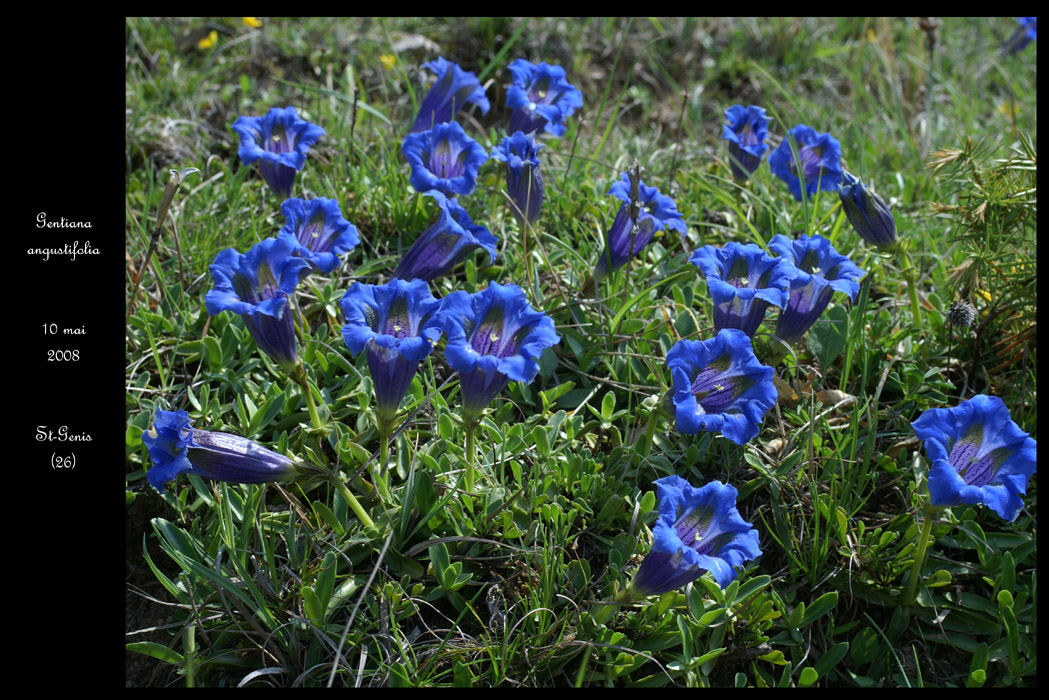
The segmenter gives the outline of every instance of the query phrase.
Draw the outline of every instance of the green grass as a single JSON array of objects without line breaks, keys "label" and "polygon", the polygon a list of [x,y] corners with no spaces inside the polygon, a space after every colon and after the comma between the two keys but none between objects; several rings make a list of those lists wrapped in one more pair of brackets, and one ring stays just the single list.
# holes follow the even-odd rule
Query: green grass
[{"label": "green grass", "polygon": [[[126,116],[128,278],[126,488],[130,524],[140,526],[126,555],[146,576],[131,583],[165,604],[160,630],[128,629],[128,649],[159,659],[153,674],[128,680],[132,685],[423,686],[1029,686],[1036,670],[1036,483],[1031,481],[1020,518],[1006,524],[986,508],[965,506],[926,513],[926,457],[909,424],[923,412],[986,392],[1003,398],[1015,421],[1036,438],[1036,42],[1015,57],[995,54],[1013,21],[948,19],[934,33],[907,19],[474,19],[269,20],[258,30],[232,19],[127,20]],[[546,191],[542,217],[525,242],[506,205],[502,167],[487,163],[466,206],[501,242],[495,265],[478,256],[433,285],[436,295],[513,282],[554,319],[563,341],[544,355],[536,382],[510,385],[478,426],[475,491],[456,490],[466,457],[457,380],[438,349],[419,369],[391,455],[388,494],[373,486],[378,448],[367,363],[344,347],[338,302],[352,281],[383,282],[434,211],[410,189],[399,145],[426,88],[417,66],[439,54],[482,76],[493,111],[459,118],[467,132],[489,148],[505,134],[507,63],[518,57],[562,64],[586,105],[541,152]],[[703,279],[686,258],[697,247],[733,240],[767,245],[773,234],[820,233],[869,273],[854,304],[839,294],[822,321],[775,367],[781,396],[756,439],[741,448],[716,435],[682,435],[658,407],[671,379],[663,358],[676,340],[710,338],[713,313]],[[301,348],[328,432],[314,430],[302,395],[257,348],[239,318],[205,313],[208,266],[225,247],[243,251],[281,228],[279,205],[254,168],[240,165],[232,121],[289,104],[326,130],[296,181],[296,196],[335,197],[363,240],[333,275],[308,277],[297,298],[307,334]],[[735,103],[762,105],[774,119],[769,132],[780,138],[797,122],[831,133],[843,144],[844,164],[889,201],[916,270],[921,319],[916,323],[900,259],[866,247],[849,225],[833,192],[798,204],[764,165],[738,194],[720,135],[723,110]],[[717,478],[738,488],[740,513],[759,529],[763,553],[724,592],[707,575],[686,588],[631,605],[606,605],[626,586],[650,545],[656,502],[652,481],[672,473],[698,486]],[[244,486],[182,477],[160,495],[143,478],[150,459],[141,438],[157,408],[189,410],[196,427],[238,433],[293,457],[340,470],[377,525],[363,529],[343,497],[328,485]],[[673,196],[689,227],[687,236],[662,235],[588,300],[577,291],[592,271],[619,201],[604,195],[636,158],[646,182]],[[141,267],[170,169],[200,168],[180,186],[148,268]],[[935,518],[915,605],[903,606],[924,518]],[[947,307],[958,298],[975,304],[978,322],[965,334],[944,323]],[[759,358],[775,354],[768,319],[755,343]],[[216,44],[197,48],[213,28]]]}]

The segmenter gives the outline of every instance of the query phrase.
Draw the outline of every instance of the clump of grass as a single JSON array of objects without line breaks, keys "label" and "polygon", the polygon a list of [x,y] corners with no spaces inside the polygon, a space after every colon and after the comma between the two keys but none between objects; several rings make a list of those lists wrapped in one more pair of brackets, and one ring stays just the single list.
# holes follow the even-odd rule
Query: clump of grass
[{"label": "clump of grass", "polygon": [[[130,270],[127,373],[127,493],[150,520],[130,558],[147,577],[134,581],[170,606],[169,637],[143,643],[142,624],[128,630],[129,649],[157,658],[162,684],[318,686],[799,686],[1028,685],[1036,668],[1036,485],[1015,523],[1004,523],[982,508],[961,505],[923,520],[925,457],[909,426],[920,413],[983,392],[1000,395],[1024,429],[1036,427],[1035,90],[1034,67],[995,53],[1013,26],[945,18],[935,41],[918,21],[879,19],[823,20],[471,18],[457,23],[428,19],[204,21],[127,19],[127,239],[132,260],[143,259],[170,168],[202,170],[174,197],[150,265]],[[368,365],[342,344],[339,300],[352,281],[383,282],[431,216],[411,190],[399,147],[425,89],[416,66],[441,54],[477,72],[493,104],[488,116],[466,111],[463,126],[488,148],[504,135],[506,64],[517,57],[561,63],[585,97],[565,136],[542,149],[546,193],[541,218],[524,239],[505,203],[502,167],[484,166],[468,207],[501,241],[495,264],[479,257],[433,285],[435,296],[514,281],[554,320],[563,341],[542,357],[536,382],[510,385],[476,427],[477,489],[458,488],[466,457],[457,381],[437,349],[412,381],[382,489],[370,477],[380,455]],[[664,358],[675,341],[712,335],[712,311],[704,282],[686,259],[696,247],[733,240],[765,246],[774,235],[821,234],[869,272],[851,305],[841,296],[776,369],[778,398],[757,439],[741,447],[709,433],[682,435],[658,408],[670,384]],[[232,120],[290,104],[327,130],[295,184],[302,196],[335,198],[363,240],[336,272],[300,286],[301,344],[327,431],[312,430],[308,404],[258,352],[241,320],[204,312],[208,266],[225,247],[244,250],[280,229],[279,205],[256,172],[238,163]],[[900,261],[866,248],[846,222],[833,192],[798,204],[764,166],[744,186],[733,182],[720,132],[724,108],[738,102],[767,105],[777,138],[800,122],[837,135],[849,170],[877,183],[911,252],[923,324],[916,324]],[[611,605],[649,549],[657,502],[651,482],[673,473],[697,485],[715,479],[737,486],[740,514],[759,528],[764,554],[723,591],[710,577],[636,605]],[[276,450],[341,472],[375,521],[374,533],[360,527],[344,497],[328,483],[256,486],[210,483],[193,476],[159,495],[143,479],[150,460],[140,438],[156,409],[188,409],[197,425],[241,434]],[[587,299],[580,296],[619,204],[607,188],[637,159],[646,181],[673,197],[689,226],[686,236],[667,231]],[[903,606],[923,525],[935,542],[914,586],[915,605]],[[957,298],[975,304],[977,325],[964,333],[943,321]],[[754,341],[761,358],[776,350],[766,331]]]}]

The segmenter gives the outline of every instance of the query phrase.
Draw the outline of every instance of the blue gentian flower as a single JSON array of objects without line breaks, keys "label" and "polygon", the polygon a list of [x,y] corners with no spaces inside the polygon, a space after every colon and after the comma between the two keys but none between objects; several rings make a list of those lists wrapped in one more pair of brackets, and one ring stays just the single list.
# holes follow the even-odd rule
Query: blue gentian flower
[{"label": "blue gentian flower", "polygon": [[410,184],[419,193],[436,189],[448,197],[468,194],[474,190],[479,168],[488,158],[486,150],[466,134],[456,121],[439,124],[430,130],[408,134],[403,143],[402,151],[411,168]]},{"label": "blue gentian flower", "polygon": [[983,503],[1008,522],[1016,519],[1023,505],[1023,498],[1029,478],[1036,472],[1036,442],[1011,419],[1008,409],[999,397],[978,395],[952,408],[926,410],[912,425],[915,435],[924,441],[926,453],[931,463],[928,482],[932,505],[946,506]]},{"label": "blue gentian flower", "polygon": [[673,475],[656,480],[659,514],[653,529],[653,544],[627,590],[633,599],[675,591],[709,571],[722,590],[735,580],[744,564],[762,555],[757,530],[739,514],[736,504],[738,493],[733,486],[714,481],[695,489],[683,478]]},{"label": "blue gentian flower", "polygon": [[759,167],[765,154],[769,147],[765,142],[768,136],[768,119],[763,108],[751,106],[734,105],[725,110],[726,122],[723,126],[723,138],[729,141],[730,166],[735,179],[741,182],[746,181]]},{"label": "blue gentian flower", "polygon": [[274,360],[283,371],[290,374],[299,364],[294,326],[290,304],[290,297],[311,268],[310,261],[293,255],[294,245],[288,237],[267,239],[257,244],[245,255],[231,248],[220,252],[209,269],[215,282],[215,287],[206,294],[205,303],[208,313],[214,316],[226,310],[242,315],[245,324],[260,349]]},{"label": "blue gentian flower", "polygon": [[615,182],[605,195],[614,195],[623,202],[607,235],[606,249],[602,253],[597,263],[594,275],[595,279],[603,279],[611,271],[619,268],[651,241],[656,231],[672,228],[683,234],[687,231],[686,225],[673,199],[660,193],[656,187],[649,187],[639,180],[639,191],[640,213],[638,219],[638,230],[633,237],[633,245],[631,249],[631,231],[633,222],[630,215],[631,201],[631,185],[629,173],[623,173],[619,181]]},{"label": "blue gentian flower", "polygon": [[[807,196],[812,197],[818,191],[838,191],[843,173],[840,161],[842,153],[840,143],[828,133],[819,133],[807,125],[797,125],[769,156],[769,163],[772,173],[788,184],[793,195],[797,201],[802,201],[802,179]],[[797,151],[798,160],[795,159],[791,146],[792,140]],[[801,164],[799,172],[798,159]]]},{"label": "blue gentian flower", "polygon": [[231,127],[241,139],[238,153],[245,166],[260,160],[260,172],[272,191],[282,200],[292,196],[295,174],[304,167],[308,151],[325,132],[323,128],[301,119],[294,107],[282,108],[272,108],[265,117],[239,117]]},{"label": "blue gentian flower", "polygon": [[498,241],[486,227],[474,223],[464,208],[457,202],[435,190],[422,193],[436,200],[441,210],[439,219],[419,236],[404,256],[392,276],[407,280],[418,278],[427,282],[450,273],[455,266],[476,250],[483,249],[489,254],[489,263],[494,263]]},{"label": "blue gentian flower", "polygon": [[897,244],[897,232],[894,218],[888,206],[880,196],[864,187],[863,183],[849,172],[843,171],[844,182],[839,194],[846,217],[861,238],[869,244],[877,247],[889,249]]},{"label": "blue gentian flower", "polygon": [[426,282],[420,279],[409,281],[394,279],[388,284],[376,286],[355,282],[347,291],[340,302],[347,322],[342,328],[345,344],[355,356],[367,348],[367,359],[375,391],[378,415],[387,421],[395,418],[420,362],[431,353],[442,332],[437,314],[442,303],[433,297]]},{"label": "blue gentian flower", "polygon": [[818,235],[813,236],[803,235],[793,241],[780,233],[773,237],[769,245],[770,249],[782,256],[797,268],[797,273],[791,283],[790,299],[780,314],[777,325],[776,335],[786,342],[792,344],[801,338],[826,309],[835,291],[847,294],[850,300],[854,300],[859,290],[858,280],[867,274],[845,256],[838,253],[827,239]]},{"label": "blue gentian flower", "polygon": [[703,430],[715,433],[720,431],[726,438],[739,445],[745,444],[759,433],[765,413],[775,404],[778,395],[773,383],[773,369],[761,364],[754,354],[750,339],[742,330],[722,329],[711,339],[704,341],[679,340],[668,353],[666,359],[672,374],[673,387],[667,398],[672,407],[678,431],[693,435]]},{"label": "blue gentian flower", "polygon": [[507,105],[512,111],[509,127],[510,133],[520,131],[524,133],[536,132],[542,129],[554,136],[563,136],[567,128],[565,121],[574,111],[583,105],[582,92],[566,81],[566,72],[562,67],[545,63],[532,64],[523,59],[517,59],[509,66],[513,79],[507,91]]},{"label": "blue gentian flower", "polygon": [[763,319],[769,304],[783,309],[789,298],[790,283],[797,271],[786,258],[770,256],[757,245],[731,242],[720,248],[708,245],[695,251],[688,261],[700,268],[714,302],[714,329],[732,328],[739,329],[752,337]]},{"label": "blue gentian flower", "polygon": [[288,236],[294,243],[293,253],[310,261],[314,268],[323,273],[330,273],[340,264],[339,257],[355,247],[361,242],[356,227],[344,218],[337,200],[321,198],[309,200],[290,198],[281,203],[281,212],[287,221],[277,236]]},{"label": "blue gentian flower", "polygon": [[518,131],[511,136],[507,136],[493,149],[492,157],[504,162],[506,166],[507,192],[514,205],[513,214],[523,228],[525,220],[532,225],[538,220],[541,209],[544,188],[537,151],[544,146],[536,144],[533,134],[528,134]]},{"label": "blue gentian flower", "polygon": [[1036,31],[1037,17],[1019,17],[1016,18],[1020,25],[1012,36],[1001,48],[1002,52],[1006,52],[1014,54],[1024,49],[1028,44],[1036,39]]},{"label": "blue gentian flower", "polygon": [[473,295],[459,290],[444,298],[440,315],[447,340],[445,355],[449,366],[459,373],[464,412],[469,420],[476,422],[485,408],[512,380],[530,383],[539,371],[538,359],[544,349],[560,342],[551,318],[530,306],[523,290],[515,285],[504,286],[493,282],[484,290]]},{"label": "blue gentian flower", "polygon": [[194,474],[218,481],[249,484],[256,484],[296,479],[302,474],[299,464],[242,436],[193,428],[187,410],[173,411],[157,410],[153,429],[141,435],[154,466],[146,473],[150,484],[160,492],[165,483],[174,480],[180,473]]},{"label": "blue gentian flower", "polygon": [[439,124],[453,121],[460,109],[468,103],[476,104],[484,115],[490,110],[490,104],[483,89],[474,73],[462,70],[458,65],[439,56],[436,60],[423,64],[423,67],[432,70],[438,77],[423,100],[418,114],[412,128],[413,133],[429,130]]}]

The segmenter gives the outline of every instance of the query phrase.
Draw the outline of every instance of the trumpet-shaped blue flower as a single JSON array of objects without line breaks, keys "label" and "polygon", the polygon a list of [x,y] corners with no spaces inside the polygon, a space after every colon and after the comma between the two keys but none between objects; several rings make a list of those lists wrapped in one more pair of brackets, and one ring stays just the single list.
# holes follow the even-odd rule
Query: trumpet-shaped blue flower
[{"label": "trumpet-shaped blue flower", "polygon": [[293,254],[309,260],[313,267],[323,273],[330,273],[340,264],[339,257],[356,247],[360,242],[357,228],[344,218],[337,200],[321,198],[309,200],[290,198],[281,203],[281,212],[286,220],[277,237],[287,236],[294,245]]},{"label": "trumpet-shaped blue flower", "polygon": [[173,412],[158,409],[153,429],[142,434],[142,440],[146,445],[154,467],[146,474],[150,484],[160,492],[166,483],[183,473],[196,475],[223,482],[255,484],[297,479],[303,472],[295,461],[263,447],[257,443],[242,436],[193,428],[188,413],[184,410]]},{"label": "trumpet-shaped blue flower", "polygon": [[507,91],[507,106],[513,110],[508,131],[530,133],[542,129],[557,137],[563,136],[567,127],[564,121],[576,110],[583,106],[582,92],[566,81],[566,72],[562,67],[545,63],[532,64],[523,59],[517,59],[509,66],[513,79]]},{"label": "trumpet-shaped blue flower", "polygon": [[301,119],[294,107],[282,108],[272,108],[265,117],[239,117],[231,127],[241,140],[238,153],[245,166],[260,160],[260,172],[272,191],[282,200],[292,196],[295,174],[304,167],[308,151],[325,132],[323,128]]},{"label": "trumpet-shaped blue flower", "polygon": [[410,183],[417,192],[436,190],[448,197],[468,194],[474,190],[479,168],[488,158],[486,150],[466,134],[456,121],[439,124],[430,130],[409,134],[403,142],[402,151],[411,168]]},{"label": "trumpet-shaped blue flower", "polygon": [[553,321],[546,314],[531,307],[522,289],[515,285],[504,286],[493,282],[484,290],[473,295],[459,290],[444,298],[440,316],[447,341],[445,356],[450,367],[459,373],[464,412],[469,420],[476,421],[486,407],[512,380],[530,383],[539,371],[538,359],[544,349],[558,343],[560,339],[555,330]]},{"label": "trumpet-shaped blue flower", "polygon": [[689,261],[701,269],[714,302],[714,324],[716,329],[731,328],[739,329],[752,337],[763,319],[769,304],[783,309],[789,298],[790,283],[796,273],[793,265],[783,257],[772,257],[755,244],[742,244],[731,242],[720,248],[709,245],[695,251]]},{"label": "trumpet-shaped blue flower", "polygon": [[438,191],[428,191],[423,194],[435,198],[440,208],[440,218],[419,236],[404,256],[392,276],[409,281],[416,278],[429,281],[450,273],[455,266],[476,250],[483,249],[489,254],[489,263],[494,263],[498,241],[486,227],[474,223],[464,208],[454,200],[446,197]]},{"label": "trumpet-shaped blue flower", "polygon": [[[842,152],[840,143],[828,133],[819,133],[807,125],[797,125],[769,156],[769,163],[771,172],[788,184],[793,195],[797,201],[802,201],[802,186],[809,197],[815,195],[817,191],[838,191],[841,182],[843,171],[840,162]],[[792,141],[797,152],[797,159],[791,147]]]},{"label": "trumpet-shaped blue flower", "polygon": [[423,100],[411,132],[419,132],[428,130],[439,124],[452,121],[463,106],[469,103],[476,104],[484,115],[490,110],[490,104],[483,89],[474,73],[462,70],[458,65],[439,56],[436,60],[423,64],[423,67],[431,70],[438,76]]},{"label": "trumpet-shaped blue flower", "polygon": [[616,196],[623,202],[607,235],[606,247],[598,261],[594,275],[595,279],[603,279],[611,271],[619,268],[651,241],[657,230],[673,229],[683,234],[687,231],[686,225],[673,199],[660,193],[656,187],[649,187],[639,180],[638,199],[640,206],[638,218],[638,230],[632,235],[633,221],[630,214],[632,198],[630,175],[623,172],[619,181],[614,183],[607,194]]},{"label": "trumpet-shaped blue flower", "polygon": [[376,286],[355,282],[347,291],[340,302],[347,322],[341,329],[346,345],[354,355],[367,348],[367,359],[376,395],[378,416],[389,421],[395,418],[420,362],[431,353],[442,333],[437,313],[442,303],[433,297],[426,282],[420,279],[409,281],[394,279],[388,284]]},{"label": "trumpet-shaped blue flower", "polygon": [[1036,31],[1037,17],[1019,17],[1016,18],[1020,25],[1011,37],[1001,48],[1002,53],[1007,52],[1013,54],[1017,53],[1025,48],[1028,44],[1036,39]]},{"label": "trumpet-shaped blue flower", "polygon": [[523,228],[525,220],[533,225],[538,219],[541,209],[544,188],[537,151],[544,146],[536,144],[533,134],[526,134],[519,131],[510,136],[506,137],[493,149],[492,157],[506,163],[507,191],[514,205],[513,214]]},{"label": "trumpet-shaped blue flower", "polygon": [[931,503],[938,506],[981,503],[989,507],[1005,520],[1012,521],[1016,519],[1023,505],[1023,498],[1029,478],[1036,470],[1036,442],[1011,419],[1008,409],[998,397],[978,395],[952,408],[926,410],[912,425],[915,435],[924,441],[926,453],[931,463],[928,478]]},{"label": "trumpet-shaped blue flower", "polygon": [[721,329],[715,337],[705,341],[679,340],[668,353],[666,360],[672,374],[673,387],[667,398],[672,405],[677,427],[682,433],[695,434],[702,430],[717,432],[738,445],[743,445],[759,433],[764,415],[776,402],[777,392],[773,383],[773,369],[761,364],[754,354],[750,339],[744,332],[736,329]]},{"label": "trumpet-shaped blue flower", "polygon": [[883,248],[892,248],[897,242],[897,232],[894,218],[887,204],[879,195],[866,189],[861,181],[846,170],[843,175],[844,181],[839,193],[845,215],[859,236],[870,245]]},{"label": "trumpet-shaped blue flower", "polygon": [[781,234],[773,237],[769,247],[794,265],[798,272],[791,282],[790,300],[780,314],[777,325],[776,335],[786,342],[792,344],[801,338],[826,309],[835,291],[846,293],[850,300],[854,300],[859,290],[858,280],[866,273],[845,256],[838,253],[827,239],[817,235],[813,236],[803,235],[794,241]]},{"label": "trumpet-shaped blue flower", "polygon": [[769,147],[765,142],[768,136],[768,119],[763,108],[752,106],[733,105],[724,112],[726,122],[723,126],[723,138],[729,141],[730,166],[735,179],[741,182],[747,180],[758,168]]},{"label": "trumpet-shaped blue flower", "polygon": [[310,261],[293,255],[294,245],[287,237],[267,239],[257,244],[245,255],[231,248],[220,252],[209,269],[215,282],[215,287],[206,294],[205,303],[208,313],[213,316],[227,310],[241,315],[246,326],[260,349],[274,360],[283,371],[290,374],[299,364],[292,312],[289,307],[290,298],[298,284],[311,268]]},{"label": "trumpet-shaped blue flower", "polygon": [[739,514],[736,503],[738,494],[733,486],[714,481],[695,489],[683,478],[673,475],[656,480],[659,514],[653,529],[653,545],[627,590],[634,599],[670,592],[678,589],[709,571],[723,590],[734,580],[745,563],[762,555],[757,530]]}]

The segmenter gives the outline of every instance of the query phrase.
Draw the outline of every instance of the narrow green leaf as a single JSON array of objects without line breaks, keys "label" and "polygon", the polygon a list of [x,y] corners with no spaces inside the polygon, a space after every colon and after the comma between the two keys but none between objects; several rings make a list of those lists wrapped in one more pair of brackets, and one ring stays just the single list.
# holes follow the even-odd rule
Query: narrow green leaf
[{"label": "narrow green leaf", "polygon": [[814,666],[820,678],[826,678],[831,671],[845,656],[849,649],[849,643],[843,641],[833,646],[824,653]]},{"label": "narrow green leaf", "polygon": [[158,643],[146,641],[144,642],[135,642],[126,644],[125,648],[130,651],[150,656],[170,664],[179,664],[183,663],[184,659],[182,655],[167,647]]},{"label": "narrow green leaf", "polygon": [[312,506],[315,513],[321,521],[328,525],[337,534],[342,536],[345,532],[345,527],[341,521],[327,505],[319,501],[313,501]]},{"label": "narrow green leaf", "polygon": [[328,608],[334,588],[337,565],[337,559],[334,552],[328,550],[325,554],[321,564],[321,570],[318,574],[315,589],[322,611],[326,612]]},{"label": "narrow green leaf", "polygon": [[319,598],[314,590],[311,586],[303,585],[300,590],[303,602],[303,606],[307,616],[314,624],[320,625],[324,620],[323,608]]}]

